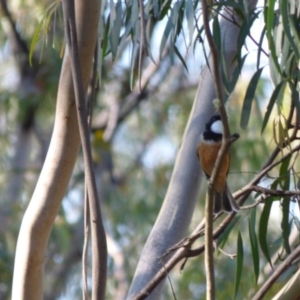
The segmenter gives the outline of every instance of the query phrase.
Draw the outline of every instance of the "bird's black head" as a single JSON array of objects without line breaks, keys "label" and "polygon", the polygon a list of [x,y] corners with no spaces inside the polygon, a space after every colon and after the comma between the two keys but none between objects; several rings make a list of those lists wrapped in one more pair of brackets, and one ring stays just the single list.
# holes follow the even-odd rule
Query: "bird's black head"
[{"label": "bird's black head", "polygon": [[222,139],[223,133],[223,126],[220,115],[215,115],[211,117],[211,118],[208,122],[205,127],[205,131],[203,132],[203,136],[204,140],[219,141],[223,140]]}]

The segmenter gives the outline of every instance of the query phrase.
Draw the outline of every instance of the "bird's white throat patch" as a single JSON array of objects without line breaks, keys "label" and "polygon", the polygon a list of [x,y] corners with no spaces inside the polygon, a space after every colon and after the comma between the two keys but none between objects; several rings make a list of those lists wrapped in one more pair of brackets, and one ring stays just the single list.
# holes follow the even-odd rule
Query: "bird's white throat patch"
[{"label": "bird's white throat patch", "polygon": [[218,120],[214,122],[211,126],[211,131],[218,134],[223,134],[223,125],[221,120]]}]

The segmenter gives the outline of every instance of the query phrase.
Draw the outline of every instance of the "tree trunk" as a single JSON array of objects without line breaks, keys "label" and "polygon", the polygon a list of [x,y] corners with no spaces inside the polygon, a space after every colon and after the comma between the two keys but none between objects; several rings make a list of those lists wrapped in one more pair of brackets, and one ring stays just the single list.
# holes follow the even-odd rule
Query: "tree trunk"
[{"label": "tree trunk", "polygon": [[[53,133],[51,141],[45,162],[33,195],[23,219],[18,239],[15,261],[13,284],[12,299],[18,300],[25,299],[37,300],[43,298],[43,269],[48,239],[56,216],[58,212],[69,182],[77,156],[80,143],[72,77],[69,59],[68,50],[66,49],[63,62],[58,91],[56,115]],[[81,0],[76,0],[75,2],[78,42],[80,54],[81,73],[86,91],[90,76],[92,61],[96,42],[101,0],[95,0],[87,1]]]}]

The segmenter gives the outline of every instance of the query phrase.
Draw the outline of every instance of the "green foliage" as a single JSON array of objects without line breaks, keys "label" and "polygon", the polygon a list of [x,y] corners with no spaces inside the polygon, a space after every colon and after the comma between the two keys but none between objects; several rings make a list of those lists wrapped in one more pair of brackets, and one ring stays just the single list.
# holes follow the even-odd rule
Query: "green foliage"
[{"label": "green foliage", "polygon": [[[281,224],[282,234],[283,246],[287,254],[291,254],[290,244],[289,246],[290,226],[289,220],[290,210],[290,198],[285,196],[282,200],[282,219]],[[289,157],[283,161],[280,168],[279,173],[279,184],[283,190],[289,190],[290,184],[290,179],[289,168],[291,157]]]},{"label": "green foliage", "polygon": [[268,104],[266,113],[265,114],[262,126],[261,132],[263,133],[269,120],[272,110],[277,100],[279,95],[283,96],[281,92],[283,88],[284,89],[286,83],[287,82],[283,81],[276,86],[273,92]]},{"label": "green foliage", "polygon": [[237,294],[239,287],[239,285],[241,280],[243,264],[243,252],[244,254],[243,245],[243,241],[240,232],[238,233],[237,246],[237,258],[236,275],[235,284],[234,299],[236,299]]},{"label": "green foliage", "polygon": [[255,227],[256,225],[256,208],[255,208],[253,209],[252,209],[250,214],[249,221],[248,225],[249,233],[251,248],[253,265],[253,269],[255,277],[255,282],[257,283],[259,275],[259,267],[260,263],[259,258],[259,252],[258,241]]},{"label": "green foliage", "polygon": [[[44,39],[43,41],[47,42],[49,35],[51,26],[53,25],[53,17],[54,19],[54,28],[56,25],[55,23],[57,11],[60,6],[61,1],[57,0],[52,3],[46,8],[45,12],[42,17],[38,24],[34,33],[33,34],[30,46],[29,56],[29,60],[31,67],[33,63],[34,52],[39,41],[40,41],[42,35]],[[55,44],[54,40],[53,42],[53,46]],[[54,39],[55,41],[55,37],[54,35]]]},{"label": "green foliage", "polygon": [[241,119],[240,124],[241,128],[245,129],[247,127],[249,120],[250,117],[252,104],[256,89],[257,85],[258,85],[259,79],[263,70],[263,68],[259,68],[254,74],[248,86],[245,96],[243,105]]},{"label": "green foliage", "polygon": [[259,243],[262,251],[270,265],[271,266],[273,267],[272,264],[269,248],[268,235],[268,226],[271,209],[273,203],[273,199],[271,198],[265,202],[262,213],[261,214],[259,225],[259,230],[258,234],[259,238]]}]

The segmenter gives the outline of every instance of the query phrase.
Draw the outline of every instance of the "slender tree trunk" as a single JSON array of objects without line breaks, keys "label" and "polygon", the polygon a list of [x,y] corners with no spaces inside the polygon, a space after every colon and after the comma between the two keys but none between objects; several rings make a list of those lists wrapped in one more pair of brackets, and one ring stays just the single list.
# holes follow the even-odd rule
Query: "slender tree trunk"
[{"label": "slender tree trunk", "polygon": [[[57,100],[57,107],[54,128],[50,145],[45,162],[33,195],[23,219],[18,239],[15,262],[13,284],[12,299],[18,300],[25,299],[37,300],[43,298],[43,275],[44,261],[46,257],[46,251],[48,240],[55,218],[58,212],[69,182],[76,159],[80,143],[76,110],[70,65],[68,51],[66,50],[64,57],[59,84]],[[76,0],[75,3],[78,39],[78,44],[80,55],[81,72],[85,89],[87,88],[92,66],[92,61],[97,37],[97,33],[101,1],[97,0],[83,1],[85,0]]]}]

